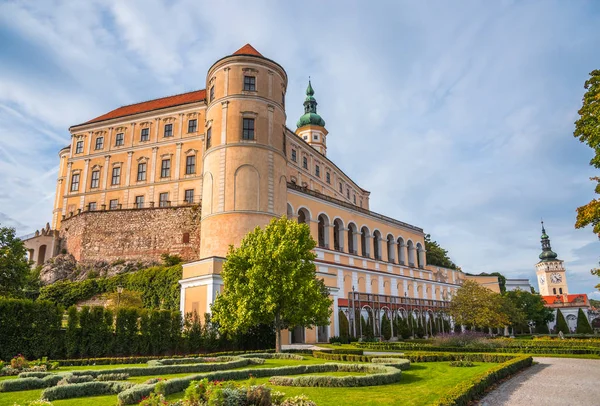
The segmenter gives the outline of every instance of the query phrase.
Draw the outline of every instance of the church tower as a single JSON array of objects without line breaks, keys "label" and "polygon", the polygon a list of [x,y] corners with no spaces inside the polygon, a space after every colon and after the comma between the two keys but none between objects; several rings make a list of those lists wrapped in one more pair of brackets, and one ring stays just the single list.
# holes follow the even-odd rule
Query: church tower
[{"label": "church tower", "polygon": [[297,123],[297,127],[296,134],[314,148],[326,157],[326,137],[328,133],[325,127],[325,122],[321,116],[317,113],[317,102],[314,96],[314,92],[309,78],[309,83],[306,92],[306,97],[304,103],[304,108],[305,114],[301,116]]},{"label": "church tower", "polygon": [[566,272],[563,265],[563,261],[558,259],[558,255],[552,251],[549,238],[542,223],[542,234],[541,238],[542,252],[539,256],[540,261],[536,265],[536,271],[540,293],[542,296],[559,295],[568,294],[568,290],[566,278]]}]

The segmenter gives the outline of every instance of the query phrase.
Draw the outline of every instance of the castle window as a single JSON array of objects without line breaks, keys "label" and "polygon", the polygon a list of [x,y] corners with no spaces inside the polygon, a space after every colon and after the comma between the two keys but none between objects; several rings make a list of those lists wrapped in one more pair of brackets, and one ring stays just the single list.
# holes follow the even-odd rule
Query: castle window
[{"label": "castle window", "polygon": [[330,174],[329,172],[326,172],[326,181],[329,185],[331,183],[331,179]]},{"label": "castle window", "polygon": [[144,195],[138,195],[140,196],[135,196],[135,208],[137,208],[139,209],[144,207]]},{"label": "castle window", "polygon": [[320,167],[319,165],[315,165],[315,175],[318,177],[320,177]]},{"label": "castle window", "polygon": [[173,124],[169,123],[170,124],[165,124],[164,129],[164,137],[172,137],[173,135]]},{"label": "castle window", "polygon": [[304,135],[303,138],[306,142],[308,140],[308,136]]},{"label": "castle window", "polygon": [[313,140],[318,140],[318,135],[314,134],[316,135],[313,135]]},{"label": "castle window", "polygon": [[119,167],[114,167],[112,171],[112,174],[111,185],[119,185],[120,183],[121,168]]},{"label": "castle window", "polygon": [[343,193],[343,186],[341,182],[339,184],[339,192],[342,193]]},{"label": "castle window", "polygon": [[350,197],[350,193],[349,189],[347,189],[347,193],[346,193],[348,200]]},{"label": "castle window", "polygon": [[75,153],[78,154],[83,153],[84,142],[82,141],[77,141],[76,144],[76,149]]},{"label": "castle window", "polygon": [[159,194],[159,207],[170,207],[169,194],[168,192],[164,192]]},{"label": "castle window", "polygon": [[188,189],[184,191],[184,200],[186,203],[191,204],[194,202],[194,189]]},{"label": "castle window", "polygon": [[109,208],[110,210],[114,210],[119,208],[118,199],[113,199],[109,201]]},{"label": "castle window", "polygon": [[195,174],[196,172],[196,157],[195,155],[191,155],[186,157],[186,174]]},{"label": "castle window", "polygon": [[304,169],[308,169],[308,162],[307,157],[303,157],[303,167]]},{"label": "castle window", "polygon": [[254,119],[248,118],[243,118],[243,130],[242,139],[245,140],[254,140]]},{"label": "castle window", "polygon": [[104,142],[103,141],[103,137],[97,137],[96,139],[95,146],[95,150],[99,150],[103,149]]},{"label": "castle window", "polygon": [[293,162],[297,162],[297,153],[295,149],[292,149],[291,152],[291,159]]},{"label": "castle window", "polygon": [[124,144],[124,134],[122,133],[117,133],[115,139],[115,146],[123,146]]},{"label": "castle window", "polygon": [[197,131],[197,119],[190,119],[192,120],[188,120],[188,133],[193,133]]},{"label": "castle window", "polygon": [[556,294],[556,288],[553,288],[553,294],[557,295]]},{"label": "castle window", "polygon": [[214,99],[215,94],[215,90],[214,85],[210,88],[210,91],[209,102],[212,102]]},{"label": "castle window", "polygon": [[76,173],[72,175],[71,184],[71,192],[74,192],[79,190],[80,173]]},{"label": "castle window", "polygon": [[144,162],[138,164],[137,179],[137,181],[144,181],[146,180],[147,164]]},{"label": "castle window", "polygon": [[189,232],[185,232],[187,233],[183,233],[182,238],[182,243],[187,244],[190,242],[190,236]]},{"label": "castle window", "polygon": [[243,90],[246,91],[255,91],[256,89],[256,77],[252,76],[244,76],[244,86]]},{"label": "castle window", "polygon": [[282,104],[285,108],[285,93],[282,92]]},{"label": "castle window", "polygon": [[163,159],[161,163],[161,178],[166,178],[170,177],[170,159]]},{"label": "castle window", "polygon": [[91,181],[90,188],[98,188],[99,186],[100,171],[98,170],[93,170],[91,174]]},{"label": "castle window", "polygon": [[149,141],[149,128],[142,128],[141,130],[141,134],[140,141]]},{"label": "castle window", "polygon": [[562,288],[559,288],[559,294],[563,294],[563,292]]},{"label": "castle window", "polygon": [[97,207],[96,202],[90,202],[88,205],[88,211],[95,211]]},{"label": "castle window", "polygon": [[356,204],[356,195],[353,195],[353,203]]},{"label": "castle window", "polygon": [[211,147],[212,141],[212,129],[211,127],[207,129],[206,136],[206,149],[208,149]]}]

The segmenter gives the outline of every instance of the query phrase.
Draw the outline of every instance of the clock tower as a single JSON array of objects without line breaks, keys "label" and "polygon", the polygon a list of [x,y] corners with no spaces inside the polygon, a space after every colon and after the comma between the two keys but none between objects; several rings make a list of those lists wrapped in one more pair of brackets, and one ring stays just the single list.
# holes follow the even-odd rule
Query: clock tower
[{"label": "clock tower", "polygon": [[563,265],[563,261],[558,259],[558,255],[552,251],[549,238],[545,231],[543,221],[542,223],[542,234],[541,238],[542,252],[539,256],[540,261],[536,265],[536,273],[539,287],[539,291],[542,296],[559,295],[568,294],[568,290],[566,278],[566,272]]}]

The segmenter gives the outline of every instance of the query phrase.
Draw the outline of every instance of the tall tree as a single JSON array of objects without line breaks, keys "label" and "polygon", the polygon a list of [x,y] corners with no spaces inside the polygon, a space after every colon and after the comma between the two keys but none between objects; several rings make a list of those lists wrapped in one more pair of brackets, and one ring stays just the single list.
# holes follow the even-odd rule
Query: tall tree
[{"label": "tall tree", "polygon": [[593,330],[591,326],[587,317],[581,308],[578,311],[577,323],[576,328],[576,333],[581,334],[593,334]]},{"label": "tall tree", "polygon": [[[504,296],[509,300],[514,303],[517,309],[521,310],[524,314],[524,318],[523,322],[533,322],[537,326],[545,326],[550,322],[554,320],[554,315],[553,310],[545,306],[545,303],[540,295],[518,289],[516,290],[506,292]],[[518,327],[525,328],[524,324]]]},{"label": "tall tree", "polygon": [[425,234],[425,248],[427,252],[427,264],[432,265],[439,266],[452,269],[457,269],[456,264],[451,261],[448,255],[448,251],[440,246],[436,241],[432,241],[430,234]]},{"label": "tall tree", "polygon": [[4,227],[0,227],[0,296],[7,296],[18,297],[23,295],[23,289],[27,283],[30,272],[29,265],[26,258],[26,250],[22,241],[16,237],[14,228]]},{"label": "tall tree", "polygon": [[489,327],[503,327],[509,324],[510,320],[507,314],[503,311],[505,306],[502,296],[473,281],[466,280],[453,297],[450,303],[449,312],[457,324],[480,328]]},{"label": "tall tree", "polygon": [[[594,157],[590,160],[590,165],[596,168],[600,168],[600,70],[595,70],[590,73],[590,77],[585,83],[584,88],[587,90],[583,97],[583,101],[582,106],[578,113],[580,117],[575,123],[574,136],[594,150]],[[582,228],[592,224],[593,230],[600,238],[600,199],[593,199],[591,202],[577,209],[577,218],[575,228]],[[595,189],[596,194],[600,194],[600,177],[592,177],[591,180],[597,183]]]},{"label": "tall tree", "polygon": [[276,333],[276,351],[281,352],[281,329],[300,326],[329,325],[332,301],[329,297],[329,293],[322,279],[317,278],[314,260],[316,256],[312,251],[316,245],[310,234],[309,226],[284,218],[272,220],[264,229],[257,227],[242,240],[239,248],[230,247],[221,275],[224,283],[224,292],[217,296],[212,307],[213,321],[218,323],[224,333],[246,332],[250,327],[262,323],[270,323],[274,325]]},{"label": "tall tree", "polygon": [[560,309],[558,309],[556,318],[557,320],[555,328],[556,332],[561,332],[564,334],[569,334],[570,330],[563,314]]}]

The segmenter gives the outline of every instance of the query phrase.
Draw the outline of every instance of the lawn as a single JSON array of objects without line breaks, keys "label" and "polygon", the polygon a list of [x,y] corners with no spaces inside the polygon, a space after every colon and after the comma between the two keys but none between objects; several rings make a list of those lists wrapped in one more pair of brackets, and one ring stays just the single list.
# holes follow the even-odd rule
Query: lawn
[{"label": "lawn", "polygon": [[[401,382],[389,385],[355,388],[311,388],[271,386],[276,390],[283,392],[290,397],[303,393],[316,402],[318,406],[338,405],[342,403],[346,405],[392,405],[396,404],[425,405],[429,404],[462,381],[491,368],[497,364],[489,363],[476,363],[474,367],[466,368],[456,368],[450,367],[448,362],[433,362],[429,363],[414,363],[409,370],[404,371]],[[116,395],[93,397],[54,401],[54,406],[75,406],[84,403],[88,406],[114,406],[116,402]],[[0,406],[11,406],[15,403],[23,404],[27,401],[38,399],[41,394],[42,390],[32,390],[19,392],[0,393]],[[302,361],[271,359],[266,360],[265,364],[254,366],[254,368],[262,368],[283,366],[287,365],[323,363],[328,361],[308,356]],[[81,367],[61,368],[61,372],[74,369],[107,369],[107,365],[92,367]],[[133,382],[142,382],[152,377],[150,376],[129,378]],[[171,378],[192,375],[187,373],[160,376],[166,378]],[[168,399],[173,400],[181,398],[183,393],[169,395]],[[268,378],[259,378],[256,383],[268,383]],[[348,373],[330,373],[327,375],[351,375]]]}]

